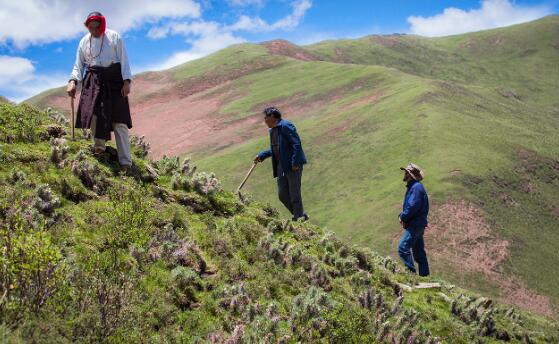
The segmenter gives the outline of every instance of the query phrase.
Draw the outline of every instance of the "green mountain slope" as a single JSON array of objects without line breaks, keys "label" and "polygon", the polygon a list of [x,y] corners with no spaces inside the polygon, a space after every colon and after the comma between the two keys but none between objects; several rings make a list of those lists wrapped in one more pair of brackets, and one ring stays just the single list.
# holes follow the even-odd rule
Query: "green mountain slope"
[{"label": "green mountain slope", "polygon": [[[275,69],[249,79],[248,95],[229,104],[223,111],[235,109],[235,113],[250,113],[266,104],[278,104],[297,125],[311,162],[304,174],[304,196],[308,212],[321,224],[333,230],[345,240],[369,246],[386,254],[394,252],[399,230],[395,220],[403,190],[398,167],[413,160],[425,169],[428,176],[425,183],[435,204],[429,246],[437,263],[436,271],[479,290],[484,290],[529,307],[534,306],[547,313],[556,312],[559,298],[555,248],[559,241],[557,207],[559,147],[558,90],[559,70],[556,66],[559,50],[553,45],[559,23],[556,16],[535,23],[481,33],[438,39],[402,36],[365,38],[361,40],[323,43],[306,48],[315,56],[336,63],[293,61],[298,70]],[[229,187],[234,187],[250,163],[249,158],[266,146],[267,135],[262,129],[262,137],[206,157],[206,152],[197,155],[203,168],[215,171]],[[319,79],[315,66],[337,81],[343,81],[350,71],[361,76],[345,83],[347,93],[337,97],[326,89],[322,94],[323,105],[313,109],[312,102],[299,95],[313,89],[300,83],[314,83],[328,88],[332,84]],[[476,245],[469,244],[466,238],[446,233],[459,230],[476,232],[461,216],[475,216],[482,220],[492,238],[506,242],[504,252],[496,254],[491,246],[484,247],[485,236],[475,236]],[[264,166],[249,183],[249,189],[259,198],[278,205],[268,166]],[[490,270],[474,259],[480,248],[482,256],[479,260],[496,261]],[[493,49],[487,45],[498,41],[504,47]],[[465,206],[451,210],[451,205],[465,201]],[[291,92],[292,98],[276,97],[283,92]],[[550,301],[534,302],[543,296],[550,296]],[[524,49],[536,50],[530,54],[520,54]],[[452,250],[441,250],[453,244]]]},{"label": "green mountain slope", "polygon": [[[344,241],[370,247],[384,254],[394,255],[401,231],[396,220],[404,190],[399,167],[413,160],[426,170],[425,183],[433,204],[430,229],[426,233],[434,274],[470,288],[547,315],[558,315],[559,309],[559,267],[555,248],[559,243],[559,210],[556,196],[559,192],[559,92],[556,86],[559,82],[559,17],[552,16],[534,22],[500,29],[443,38],[426,38],[406,35],[372,36],[354,40],[328,41],[301,48],[283,40],[256,45],[245,44],[233,46],[208,57],[161,72],[140,74],[136,79],[132,103],[139,133],[147,135],[157,156],[167,153],[193,156],[203,170],[215,171],[227,189],[235,188],[248,169],[255,154],[268,145],[268,136],[259,112],[267,105],[277,105],[297,126],[310,162],[304,171],[303,192],[306,209],[316,223],[333,231]],[[280,207],[271,173],[270,162],[258,167],[246,187],[257,200]],[[64,107],[68,101],[56,89],[29,100],[35,104]]]},{"label": "green mountain slope", "polygon": [[315,225],[280,220],[276,209],[261,206],[246,194],[238,196],[223,190],[213,175],[196,171],[189,161],[167,158],[155,162],[146,160],[146,143],[134,137],[134,168],[128,173],[120,172],[115,158],[91,156],[90,142],[79,133],[77,140],[70,140],[64,117],[53,111],[44,113],[26,105],[1,104],[0,111],[0,240],[2,251],[0,258],[0,335],[6,343],[42,342],[179,342],[242,343],[275,342],[286,343],[307,342],[468,343],[473,340],[490,343],[501,341],[544,343],[559,340],[559,326],[547,319],[505,306],[442,281],[439,288],[413,288],[420,279],[401,270],[397,263],[368,249],[348,245]]},{"label": "green mountain slope", "polygon": [[415,36],[371,36],[356,40],[328,41],[306,47],[309,51],[325,60],[342,63],[382,65],[399,69],[405,72],[427,78],[438,79],[462,83],[489,85],[519,90],[518,96],[536,104],[558,105],[555,83],[559,75],[555,62],[559,48],[559,16],[550,16],[534,22],[486,31],[440,38],[427,38]]}]

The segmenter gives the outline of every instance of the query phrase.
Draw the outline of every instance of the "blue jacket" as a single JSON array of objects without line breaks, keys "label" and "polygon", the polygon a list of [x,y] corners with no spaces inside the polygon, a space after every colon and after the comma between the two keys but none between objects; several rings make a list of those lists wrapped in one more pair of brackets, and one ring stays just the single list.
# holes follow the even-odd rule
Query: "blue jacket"
[{"label": "blue jacket", "polygon": [[272,136],[272,129],[269,129],[270,139],[270,149],[265,150],[257,154],[262,161],[271,156],[272,157],[273,173],[274,177],[277,177],[277,165],[279,160],[284,171],[291,171],[292,166],[302,166],[307,163],[305,155],[302,148],[301,141],[294,125],[289,121],[282,119],[277,123],[278,134],[279,157],[276,157],[271,148]]},{"label": "blue jacket", "polygon": [[412,228],[425,228],[428,223],[429,201],[427,193],[422,183],[416,181],[412,181],[408,183],[403,205],[403,210],[398,217],[407,225],[405,229]]}]

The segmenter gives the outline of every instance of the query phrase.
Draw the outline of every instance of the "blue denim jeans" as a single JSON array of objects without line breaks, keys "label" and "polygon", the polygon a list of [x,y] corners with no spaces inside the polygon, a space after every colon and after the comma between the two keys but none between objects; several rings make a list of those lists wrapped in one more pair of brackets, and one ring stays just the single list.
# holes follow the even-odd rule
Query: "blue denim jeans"
[{"label": "blue denim jeans", "polygon": [[429,267],[424,245],[424,241],[423,236],[425,228],[423,226],[418,228],[407,228],[399,244],[398,253],[405,265],[411,272],[416,273],[415,262],[418,262],[419,272],[420,276],[429,276]]}]

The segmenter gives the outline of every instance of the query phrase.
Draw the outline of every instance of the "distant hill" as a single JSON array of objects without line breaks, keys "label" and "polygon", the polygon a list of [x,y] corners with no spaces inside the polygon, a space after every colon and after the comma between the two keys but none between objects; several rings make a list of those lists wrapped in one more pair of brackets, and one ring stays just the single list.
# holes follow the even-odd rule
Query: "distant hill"
[{"label": "distant hill", "polygon": [[[144,134],[153,145],[153,155],[192,155],[202,169],[215,171],[228,189],[236,188],[257,152],[269,145],[260,110],[269,105],[278,106],[297,126],[310,162],[303,176],[305,207],[315,222],[335,232],[341,239],[393,255],[401,232],[396,220],[404,190],[399,167],[413,160],[426,170],[425,183],[433,204],[427,242],[435,273],[459,284],[546,315],[559,315],[559,267],[556,249],[559,244],[559,210],[556,196],[559,192],[559,47],[559,16],[551,16],[533,22],[510,27],[441,38],[429,38],[407,35],[367,36],[359,39],[328,41],[303,47],[281,40],[257,44],[239,44],[198,60],[161,72],[141,73],[133,82],[132,102],[136,133]],[[256,199],[279,207],[269,161],[258,168],[246,186]],[[68,103],[62,88],[45,92],[28,101],[39,106],[52,106],[67,111]]]}]

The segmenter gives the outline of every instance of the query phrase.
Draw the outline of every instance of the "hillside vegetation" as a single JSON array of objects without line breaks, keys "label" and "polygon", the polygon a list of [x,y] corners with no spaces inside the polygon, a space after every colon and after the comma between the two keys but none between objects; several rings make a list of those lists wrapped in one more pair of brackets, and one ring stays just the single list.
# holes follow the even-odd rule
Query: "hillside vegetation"
[{"label": "hillside vegetation", "polygon": [[[264,106],[276,105],[297,125],[309,163],[303,174],[303,195],[306,209],[315,223],[334,232],[343,242],[372,248],[384,255],[394,254],[401,231],[396,220],[404,190],[399,167],[413,161],[426,170],[425,184],[433,204],[427,242],[435,275],[471,289],[555,318],[559,311],[559,268],[556,249],[559,244],[559,209],[556,196],[559,192],[559,46],[559,17],[551,16],[529,23],[493,30],[441,38],[428,38],[404,35],[370,36],[359,39],[328,41],[302,47],[283,41],[232,46],[208,57],[164,71],[139,74],[134,82],[133,111],[136,131],[151,142],[155,159],[165,154],[191,156],[203,170],[214,171],[228,190],[236,187],[248,169],[255,154],[269,144],[261,113]],[[258,168],[246,187],[258,201],[279,207],[269,161]],[[66,108],[68,101],[59,90],[51,90],[30,100],[33,104]]]},{"label": "hillside vegetation", "polygon": [[556,323],[495,302],[442,281],[440,289],[411,289],[420,279],[402,271],[399,264],[368,249],[349,245],[313,224],[282,220],[275,208],[260,205],[247,194],[235,195],[223,189],[214,175],[197,171],[190,161],[169,158],[153,161],[145,159],[150,146],[140,138],[133,138],[134,168],[125,174],[112,156],[93,157],[90,142],[80,130],[77,140],[69,139],[66,118],[53,110],[42,112],[27,105],[0,104],[0,244],[2,251],[0,258],[0,336],[5,343],[42,342],[182,342],[243,343],[271,342],[288,343],[316,341],[338,343],[389,342],[394,343],[455,343],[508,341],[519,342],[550,342],[559,340],[559,329]]}]

